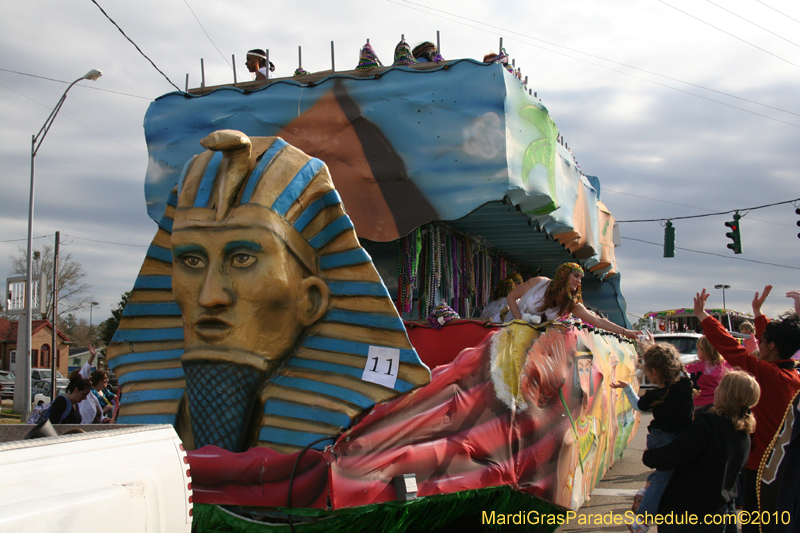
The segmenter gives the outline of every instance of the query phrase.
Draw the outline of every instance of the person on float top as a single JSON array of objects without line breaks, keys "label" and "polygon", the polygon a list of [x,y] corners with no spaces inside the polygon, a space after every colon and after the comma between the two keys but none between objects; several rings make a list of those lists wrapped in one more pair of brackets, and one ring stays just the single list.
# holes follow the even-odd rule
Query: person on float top
[{"label": "person on float top", "polygon": [[700,413],[708,411],[714,403],[714,392],[726,372],[730,371],[731,367],[711,344],[704,335],[697,340],[697,353],[699,361],[686,365],[686,370],[691,376],[699,392],[694,398],[694,407],[695,416]]},{"label": "person on float top", "polygon": [[[759,358],[751,356],[726,330],[723,325],[706,313],[704,307],[709,295],[704,289],[694,297],[694,311],[701,323],[706,337],[732,367],[739,367],[753,374],[765,394],[753,409],[756,426],[747,463],[743,471],[744,510],[751,512],[761,510],[771,512],[775,511],[777,502],[777,483],[767,484],[759,483],[758,472],[764,460],[765,451],[781,423],[787,407],[800,387],[800,375],[792,356],[800,347],[800,319],[795,311],[785,314],[777,321],[770,322],[762,312],[761,307],[772,289],[772,285],[766,285],[760,296],[757,291],[752,302],[756,331],[759,342]],[[743,526],[743,533],[759,531],[759,526],[751,523]],[[771,531],[771,525],[766,528]]]},{"label": "person on float top", "polygon": [[492,322],[500,323],[508,312],[508,306],[506,298],[516,287],[516,283],[510,276],[500,281],[494,293],[495,299],[487,304],[482,310],[480,314],[480,318],[487,318]]},{"label": "person on float top", "polygon": [[272,77],[272,73],[275,69],[274,65],[270,60],[269,64],[269,68],[267,68],[267,57],[265,51],[260,49],[254,49],[247,52],[246,66],[247,66],[249,72],[255,73],[255,80],[265,80]]},{"label": "person on float top", "polygon": [[698,517],[698,524],[664,524],[658,526],[659,533],[722,533],[726,528],[726,523],[705,524],[705,516],[724,515],[729,513],[737,492],[737,478],[746,461],[750,445],[750,436],[757,424],[750,410],[759,401],[760,387],[752,375],[742,371],[729,371],[722,379],[715,391],[713,405],[709,411],[698,414],[693,422],[667,446],[646,449],[641,460],[646,466],[663,470],[675,469],[662,497],[658,510],[660,515],[691,513]]},{"label": "person on float top", "polygon": [[581,282],[584,274],[581,266],[576,263],[566,263],[559,266],[552,282],[549,278],[541,276],[533,278],[519,285],[508,295],[507,300],[509,310],[514,319],[521,319],[534,323],[540,323],[543,315],[545,321],[554,320],[564,315],[571,313],[585,322],[613,333],[619,334],[632,339],[636,339],[636,332],[627,329],[608,320],[597,316],[589,312],[582,303],[581,290]]},{"label": "person on float top", "polygon": [[445,61],[439,53],[438,48],[432,42],[426,41],[416,45],[412,51],[413,56],[419,63]]},{"label": "person on float top", "polygon": [[[652,411],[654,417],[648,427],[647,448],[652,449],[667,445],[686,429],[692,421],[693,405],[692,381],[685,375],[678,351],[673,345],[666,343],[654,343],[647,348],[642,357],[646,376],[657,387],[648,391],[640,398],[629,383],[620,380],[609,385],[613,388],[622,388],[633,409],[639,411]],[[648,486],[635,511],[639,515],[656,515],[661,497],[672,475],[672,470],[657,470],[648,475]],[[641,532],[647,531],[647,526],[641,520],[633,525],[632,531]]]},{"label": "person on float top", "polygon": [[59,396],[53,401],[49,411],[49,418],[52,424],[81,424],[81,415],[77,407],[90,393],[90,385],[88,381],[78,376],[71,378],[66,390],[67,394]]}]

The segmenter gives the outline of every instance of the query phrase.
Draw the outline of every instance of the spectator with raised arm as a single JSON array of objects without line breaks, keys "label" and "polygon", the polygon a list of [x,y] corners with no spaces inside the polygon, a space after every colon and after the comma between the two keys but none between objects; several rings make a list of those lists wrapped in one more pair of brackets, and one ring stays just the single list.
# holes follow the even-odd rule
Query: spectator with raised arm
[{"label": "spectator with raised arm", "polygon": [[90,356],[86,363],[82,367],[79,373],[82,378],[89,381],[92,371],[93,367],[93,363],[97,355],[97,351],[95,347],[89,342],[87,346]]},{"label": "spectator with raised arm", "polygon": [[[733,368],[739,367],[751,373],[765,393],[753,410],[756,426],[747,463],[743,471],[744,489],[744,509],[751,512],[762,510],[770,513],[776,510],[777,498],[777,483],[760,483],[758,471],[765,458],[765,451],[782,420],[787,407],[800,387],[800,375],[791,357],[800,347],[800,320],[796,312],[785,313],[779,320],[770,322],[761,309],[772,288],[768,284],[760,295],[757,291],[752,303],[757,337],[759,341],[759,356],[755,357],[747,353],[747,349],[740,345],[717,320],[707,314],[704,308],[709,295],[704,289],[694,297],[694,311],[701,323],[705,335],[714,347]],[[743,533],[760,531],[758,525],[748,524],[743,527]],[[770,531],[772,526],[761,526]]]}]

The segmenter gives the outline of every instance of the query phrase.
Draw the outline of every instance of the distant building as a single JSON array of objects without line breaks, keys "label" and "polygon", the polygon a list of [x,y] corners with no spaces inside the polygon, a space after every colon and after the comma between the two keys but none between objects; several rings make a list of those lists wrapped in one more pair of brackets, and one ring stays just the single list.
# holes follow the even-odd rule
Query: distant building
[{"label": "distant building", "polygon": [[88,360],[91,355],[89,351],[86,347],[70,347],[69,350],[69,369],[81,369]]},{"label": "distant building", "polygon": [[[33,320],[32,325],[32,337],[31,368],[51,368],[52,342],[52,335],[53,331],[52,324],[46,320]],[[18,322],[0,318],[0,369],[14,371],[16,367],[16,362]],[[69,346],[74,343],[59,330],[56,354],[56,368],[62,375],[67,376],[68,372],[68,366]]]}]

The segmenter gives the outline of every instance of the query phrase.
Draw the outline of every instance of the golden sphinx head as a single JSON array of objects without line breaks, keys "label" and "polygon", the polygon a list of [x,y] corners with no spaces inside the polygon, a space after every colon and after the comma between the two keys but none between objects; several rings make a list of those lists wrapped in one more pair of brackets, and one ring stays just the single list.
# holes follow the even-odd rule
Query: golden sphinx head
[{"label": "golden sphinx head", "polygon": [[258,138],[256,148],[245,134],[231,130],[222,130],[211,134],[200,143],[209,150],[188,162],[179,181],[178,201],[172,232],[173,270],[173,292],[184,317],[185,350],[183,362],[197,358],[233,359],[263,371],[269,371],[294,345],[301,331],[324,315],[329,304],[329,289],[319,276],[319,254],[301,232],[314,214],[307,209],[313,205],[318,211],[325,207],[327,196],[338,198],[326,168],[320,160],[308,156],[278,138]]},{"label": "golden sphinx head", "polygon": [[218,443],[230,450],[240,449],[247,438],[247,424],[264,384],[286,358],[290,356],[304,330],[324,316],[330,304],[330,289],[319,276],[319,250],[336,236],[336,221],[346,217],[325,165],[275,137],[251,140],[241,132],[225,130],[212,133],[200,143],[209,150],[188,161],[179,180],[178,197],[171,238],[173,260],[172,289],[183,316],[185,349],[181,361],[185,371],[195,444]]}]

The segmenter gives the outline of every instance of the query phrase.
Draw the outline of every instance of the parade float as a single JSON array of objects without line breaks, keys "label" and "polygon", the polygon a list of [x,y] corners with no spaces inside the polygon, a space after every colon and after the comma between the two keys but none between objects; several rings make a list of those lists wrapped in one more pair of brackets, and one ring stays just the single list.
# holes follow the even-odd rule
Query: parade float
[{"label": "parade float", "polygon": [[622,395],[608,384],[616,379],[634,380],[636,352],[633,342],[569,317],[537,325],[514,320],[501,324],[475,318],[502,280],[514,274],[552,276],[559,264],[578,261],[584,269],[583,301],[618,324],[628,325],[613,245],[613,217],[600,199],[600,180],[583,174],[543,105],[504,64],[466,59],[384,67],[364,54],[358,70],[204,88],[164,95],[152,102],[144,121],[150,161],[145,184],[148,213],[159,224],[107,355],[122,388],[120,424],[172,423],[189,451],[196,531],[383,531],[428,530],[478,513],[534,513],[550,531],[565,510],[578,508],[631,439],[639,421]]},{"label": "parade float", "polygon": [[[692,332],[697,331],[700,325],[700,321],[696,316],[692,308],[679,308],[645,313],[644,317],[649,320],[648,329],[654,333],[674,333],[688,331]],[[747,321],[753,323],[755,319],[752,313],[745,313],[728,309],[710,309],[706,312],[727,327],[729,331],[736,332],[741,324]]]}]

